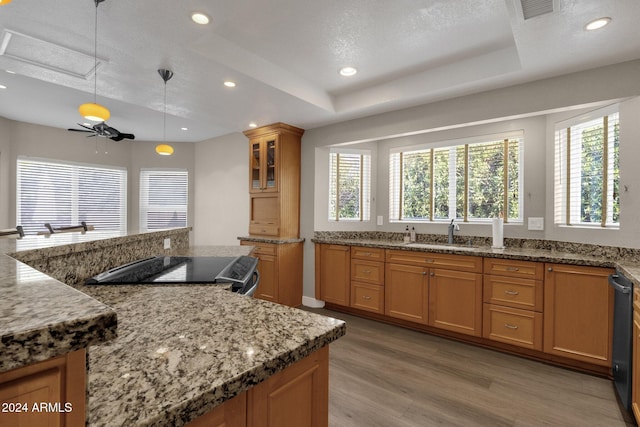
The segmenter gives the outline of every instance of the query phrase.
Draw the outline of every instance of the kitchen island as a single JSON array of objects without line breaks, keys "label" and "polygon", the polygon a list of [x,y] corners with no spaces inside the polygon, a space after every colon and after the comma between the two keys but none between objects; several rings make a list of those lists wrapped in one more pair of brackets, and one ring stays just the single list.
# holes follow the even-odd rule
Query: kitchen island
[{"label": "kitchen island", "polygon": [[[315,355],[326,355],[326,345],[345,334],[345,322],[232,293],[218,285],[187,285],[165,286],[152,285],[86,286],[73,274],[61,270],[61,263],[52,263],[59,277],[74,277],[73,289],[52,279],[46,279],[71,293],[78,294],[118,315],[117,338],[92,346],[88,352],[88,371],[87,378],[88,396],[86,416],[88,425],[159,425],[176,426],[185,424],[241,397],[247,401],[246,412],[255,418],[258,395],[247,399],[245,391],[258,390],[260,385]],[[172,250],[171,255],[230,256],[248,254],[252,248],[239,246],[190,248],[182,246]],[[31,258],[45,271],[46,264],[38,255],[30,254]],[[68,257],[64,250],[55,249]],[[3,319],[6,311],[4,305],[2,312]]]}]

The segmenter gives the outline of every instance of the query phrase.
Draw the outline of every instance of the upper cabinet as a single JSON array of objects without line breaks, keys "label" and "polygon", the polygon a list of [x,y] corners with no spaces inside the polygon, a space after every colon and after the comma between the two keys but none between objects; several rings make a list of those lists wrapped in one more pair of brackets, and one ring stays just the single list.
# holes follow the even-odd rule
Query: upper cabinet
[{"label": "upper cabinet", "polygon": [[271,125],[243,132],[249,139],[249,166],[250,220],[249,231],[250,235],[286,238],[299,238],[300,182],[301,140],[304,130],[282,123],[276,123]]}]

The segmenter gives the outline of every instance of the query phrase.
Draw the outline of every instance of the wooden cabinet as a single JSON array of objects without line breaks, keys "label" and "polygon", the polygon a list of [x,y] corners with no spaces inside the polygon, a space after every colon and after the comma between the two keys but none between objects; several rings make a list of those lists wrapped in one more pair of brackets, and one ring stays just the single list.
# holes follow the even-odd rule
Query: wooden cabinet
[{"label": "wooden cabinet", "polygon": [[482,274],[482,258],[469,256],[394,250],[387,250],[386,255],[385,304],[385,314],[390,316],[460,333],[477,336],[482,335]]},{"label": "wooden cabinet", "polygon": [[440,269],[431,269],[429,273],[429,325],[443,329],[475,336],[482,336],[482,274]]},{"label": "wooden cabinet", "polygon": [[640,419],[640,288],[634,287],[633,320],[633,336],[632,341],[633,349],[632,358],[633,356],[632,369],[632,410],[637,423]]},{"label": "wooden cabinet", "polygon": [[263,381],[250,390],[247,403],[248,407],[247,425],[251,427],[328,427],[328,347],[325,346],[301,361]]},{"label": "wooden cabinet", "polygon": [[346,306],[350,306],[350,247],[341,245],[315,244],[315,284],[316,298],[328,303]]},{"label": "wooden cabinet", "polygon": [[484,258],[484,281],[483,336],[492,340],[536,350],[542,351],[543,307],[543,290],[544,264],[535,262],[503,259]]},{"label": "wooden cabinet", "polygon": [[301,138],[304,130],[282,123],[278,123],[243,132],[249,139],[249,177],[250,215],[249,234],[254,235],[287,238],[297,238],[299,234],[300,168]]},{"label": "wooden cabinet", "polygon": [[544,352],[555,355],[603,366],[611,366],[614,290],[608,285],[607,276],[613,273],[612,269],[558,264],[545,264],[544,311]]},{"label": "wooden cabinet", "polygon": [[385,271],[384,257],[385,253],[383,249],[353,246],[350,251],[351,255],[351,287],[350,306],[359,309],[381,314],[384,314],[384,293]]},{"label": "wooden cabinet", "polygon": [[428,290],[428,268],[420,266],[389,263],[386,266],[384,311],[386,315],[392,317],[426,325],[428,324]]},{"label": "wooden cabinet", "polygon": [[329,347],[325,346],[298,362],[277,373],[245,392],[225,402],[206,414],[187,424],[188,427],[301,427],[328,427],[328,357]]},{"label": "wooden cabinet", "polygon": [[254,297],[294,307],[301,305],[302,301],[302,280],[303,242],[289,243],[267,243],[256,241],[241,240],[240,245],[256,246],[252,254],[259,259],[257,269],[260,274],[260,282],[256,291]]},{"label": "wooden cabinet", "polygon": [[[86,351],[83,349],[58,357],[23,367],[0,373],[0,404],[10,412],[0,412],[0,425],[28,427],[38,427],[77,426],[85,424],[86,388]],[[43,403],[53,405],[36,411],[33,407],[40,408]]]}]

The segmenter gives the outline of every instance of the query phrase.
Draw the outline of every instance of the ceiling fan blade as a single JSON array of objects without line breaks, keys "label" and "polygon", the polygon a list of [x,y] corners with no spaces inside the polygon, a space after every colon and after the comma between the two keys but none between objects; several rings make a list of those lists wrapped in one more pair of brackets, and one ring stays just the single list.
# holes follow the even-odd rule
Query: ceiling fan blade
[{"label": "ceiling fan blade", "polygon": [[88,125],[78,123],[78,126],[82,127],[89,130],[94,130],[93,126],[86,126]]},{"label": "ceiling fan blade", "polygon": [[75,129],[70,129],[72,128],[68,129],[68,131],[80,132],[91,133],[95,131],[91,130]]},{"label": "ceiling fan blade", "polygon": [[114,141],[120,141],[124,139],[135,139],[135,136],[132,134],[122,133],[118,133],[118,135],[109,138]]}]

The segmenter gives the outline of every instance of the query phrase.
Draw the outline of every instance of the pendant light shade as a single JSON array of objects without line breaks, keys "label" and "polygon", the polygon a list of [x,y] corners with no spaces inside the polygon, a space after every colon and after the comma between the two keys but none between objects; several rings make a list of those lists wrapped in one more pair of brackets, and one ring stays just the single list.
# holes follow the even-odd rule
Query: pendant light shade
[{"label": "pendant light shade", "polygon": [[81,115],[86,119],[91,121],[102,122],[107,121],[110,117],[110,111],[105,107],[99,104],[95,103],[86,103],[79,106],[78,110]]},{"label": "pendant light shade", "polygon": [[173,147],[167,144],[160,144],[156,146],[156,153],[160,155],[172,155],[174,151]]},{"label": "pendant light shade", "polygon": [[156,146],[156,153],[160,155],[172,155],[174,151],[173,146],[166,144],[166,85],[167,81],[171,79],[174,73],[170,70],[166,69],[158,69],[158,72],[164,82],[164,99],[163,122],[163,140],[165,143]]},{"label": "pendant light shade", "polygon": [[5,5],[11,3],[12,0],[0,0],[0,6],[3,5]]}]

